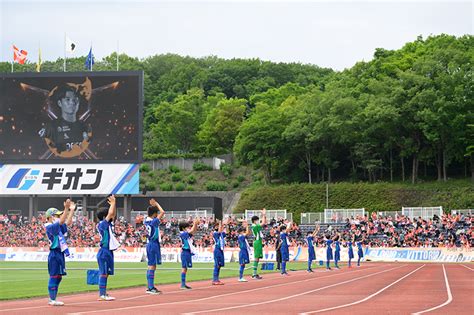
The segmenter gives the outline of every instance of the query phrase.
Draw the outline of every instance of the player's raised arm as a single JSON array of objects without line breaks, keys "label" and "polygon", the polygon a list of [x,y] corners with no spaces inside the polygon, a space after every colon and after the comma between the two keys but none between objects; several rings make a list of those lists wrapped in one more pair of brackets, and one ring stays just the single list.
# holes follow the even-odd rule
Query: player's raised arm
[{"label": "player's raised arm", "polygon": [[247,221],[243,221],[243,227],[247,228],[246,229],[245,236],[249,236],[251,232],[250,229],[250,227]]},{"label": "player's raised arm", "polygon": [[66,223],[68,226],[72,224],[72,220],[74,215],[74,213],[76,209],[76,204],[72,201],[71,200],[69,207],[69,213],[67,217]]},{"label": "player's raised arm", "polygon": [[63,203],[64,207],[64,210],[59,219],[59,224],[61,225],[65,223],[67,219],[68,214],[70,205],[72,200],[68,199]]},{"label": "player's raised arm", "polygon": [[216,220],[218,223],[219,224],[218,229],[218,233],[224,232],[223,231],[223,224],[222,220]]},{"label": "player's raised arm", "polygon": [[116,199],[114,195],[112,195],[108,197],[108,202],[110,206],[109,207],[108,213],[105,220],[110,221],[115,218],[116,214]]},{"label": "player's raised arm", "polygon": [[194,234],[197,230],[198,226],[200,222],[200,219],[199,218],[195,218],[192,228],[190,232],[190,234]]},{"label": "player's raised arm", "polygon": [[316,225],[315,229],[313,233],[313,237],[316,237],[318,234],[320,230],[320,225]]},{"label": "player's raised arm", "polygon": [[266,225],[267,221],[266,223],[266,210],[264,207],[261,212],[262,216],[262,225]]},{"label": "player's raised arm", "polygon": [[150,205],[158,208],[159,209],[159,213],[157,217],[160,220],[164,217],[165,213],[165,211],[161,206],[155,199],[151,199],[150,201]]}]

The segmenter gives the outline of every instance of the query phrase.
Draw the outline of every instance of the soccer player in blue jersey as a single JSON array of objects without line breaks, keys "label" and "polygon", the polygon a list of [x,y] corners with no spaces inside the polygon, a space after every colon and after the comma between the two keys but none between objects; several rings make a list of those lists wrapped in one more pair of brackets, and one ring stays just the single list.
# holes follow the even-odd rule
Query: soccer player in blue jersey
[{"label": "soccer player in blue jersey", "polygon": [[65,256],[68,252],[65,238],[67,234],[67,225],[71,225],[76,205],[68,199],[64,203],[64,211],[61,211],[55,208],[50,208],[47,210],[45,215],[47,220],[45,227],[47,236],[50,242],[50,252],[48,256],[48,272],[50,277],[48,284],[49,300],[48,304],[52,306],[63,306],[64,303],[56,300],[59,285],[63,275],[66,275]]},{"label": "soccer player in blue jersey", "polygon": [[115,196],[112,195],[108,197],[109,209],[102,209],[97,212],[97,217],[99,221],[97,227],[100,237],[100,247],[97,258],[99,269],[99,301],[112,301],[116,299],[108,295],[106,291],[107,289],[107,284],[108,276],[114,274],[114,256],[113,251],[117,249],[120,245],[117,240],[116,240],[112,230],[112,223],[116,216],[116,201]]},{"label": "soccer player in blue jersey", "polygon": [[192,289],[186,285],[186,276],[188,268],[192,268],[192,254],[193,256],[195,251],[192,239],[192,234],[196,232],[200,221],[199,218],[195,218],[194,222],[192,226],[187,222],[181,222],[179,225],[180,237],[182,244],[181,259],[182,263],[181,284],[181,289],[186,290]]},{"label": "soccer player in blue jersey", "polygon": [[281,274],[286,275],[287,277],[288,273],[286,270],[286,265],[289,260],[289,246],[288,233],[292,231],[292,223],[290,222],[287,229],[287,225],[282,225],[280,228],[280,237],[281,241],[280,245],[280,249],[282,260],[282,265]]},{"label": "soccer player in blue jersey", "polygon": [[360,241],[356,242],[356,243],[358,250],[358,257],[357,266],[359,267],[360,265],[360,261],[364,256],[363,250],[362,243],[363,242]]},{"label": "soccer player in blue jersey", "polygon": [[242,225],[243,226],[239,228],[238,232],[239,234],[238,239],[239,249],[240,247],[239,256],[239,262],[240,266],[239,271],[239,282],[247,282],[247,281],[243,276],[246,264],[250,263],[249,252],[250,254],[250,247],[247,238],[250,234],[250,229],[249,225],[247,221],[243,221]]},{"label": "soccer player in blue jersey", "polygon": [[306,241],[308,248],[308,265],[307,272],[309,273],[313,273],[312,266],[312,260],[316,260],[316,256],[314,246],[314,239],[317,235],[318,234],[320,229],[319,225],[317,225],[314,230],[315,231],[311,232],[308,231],[306,239]]},{"label": "soccer player in blue jersey", "polygon": [[329,237],[331,236],[325,236],[326,246],[326,268],[327,270],[331,270],[330,265],[330,260],[334,259],[333,258],[333,254],[332,247],[333,240]]},{"label": "soccer player in blue jersey", "polygon": [[147,231],[147,242],[146,249],[148,264],[148,268],[146,276],[148,286],[146,292],[148,294],[160,294],[161,292],[155,287],[154,282],[155,275],[156,265],[161,265],[161,255],[160,246],[161,238],[159,226],[160,224],[160,220],[164,217],[165,212],[158,202],[153,199],[152,198],[149,202],[150,205],[147,210],[148,215],[144,223]]},{"label": "soccer player in blue jersey", "polygon": [[353,249],[352,244],[353,246],[353,241],[349,240],[346,244],[348,248],[348,268],[352,268],[351,261],[354,257]]},{"label": "soccer player in blue jersey", "polygon": [[340,251],[341,251],[339,238],[341,237],[338,235],[337,234],[334,238],[335,249],[334,254],[334,261],[336,270],[341,268],[338,265],[339,260],[340,262]]},{"label": "soccer player in blue jersey", "polygon": [[218,220],[216,225],[215,229],[212,235],[215,245],[213,255],[214,253],[214,263],[213,278],[212,285],[224,285],[219,279],[220,268],[225,266],[224,251],[226,233],[224,230],[224,225],[222,221]]}]

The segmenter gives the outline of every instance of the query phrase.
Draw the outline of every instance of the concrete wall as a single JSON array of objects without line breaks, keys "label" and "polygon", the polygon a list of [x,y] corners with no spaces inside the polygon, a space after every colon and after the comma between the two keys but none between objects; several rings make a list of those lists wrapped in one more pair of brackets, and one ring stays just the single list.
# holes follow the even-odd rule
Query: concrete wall
[{"label": "concrete wall", "polygon": [[220,170],[220,163],[228,163],[228,164],[232,163],[232,155],[230,154],[223,155],[214,157],[194,159],[186,158],[173,158],[159,159],[151,161],[144,162],[149,165],[153,170],[158,169],[168,169],[172,165],[184,170],[193,170],[193,165],[198,162],[203,163],[211,167],[215,170]]}]

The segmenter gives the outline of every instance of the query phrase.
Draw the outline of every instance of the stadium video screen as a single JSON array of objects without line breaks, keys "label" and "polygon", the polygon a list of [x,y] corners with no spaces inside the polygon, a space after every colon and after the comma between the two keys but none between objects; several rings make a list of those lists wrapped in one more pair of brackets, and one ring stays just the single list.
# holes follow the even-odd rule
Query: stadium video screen
[{"label": "stadium video screen", "polygon": [[142,161],[142,112],[143,78],[142,72],[90,72],[80,73],[2,74],[0,81],[0,163],[75,163],[80,162],[101,163],[134,163]]}]

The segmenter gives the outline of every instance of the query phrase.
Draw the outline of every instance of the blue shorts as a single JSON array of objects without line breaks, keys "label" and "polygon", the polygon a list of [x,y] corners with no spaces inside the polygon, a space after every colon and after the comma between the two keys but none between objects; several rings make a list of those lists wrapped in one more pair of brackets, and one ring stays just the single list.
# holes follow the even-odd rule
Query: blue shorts
[{"label": "blue shorts", "polygon": [[361,249],[358,250],[358,255],[360,258],[364,257],[363,250]]},{"label": "blue shorts", "polygon": [[281,258],[282,262],[285,262],[289,261],[289,253],[288,248],[282,247],[280,249],[281,254]]},{"label": "blue shorts", "polygon": [[181,253],[182,268],[192,268],[192,255],[190,251],[188,250],[182,250]]},{"label": "blue shorts", "polygon": [[148,266],[161,265],[162,261],[161,260],[161,254],[160,245],[157,243],[148,243],[146,247],[147,258],[148,262]]},{"label": "blue shorts", "polygon": [[214,266],[218,266],[222,267],[225,266],[225,262],[224,255],[223,251],[219,249],[215,249],[214,252]]},{"label": "blue shorts", "polygon": [[328,250],[330,251],[327,251],[327,261],[332,260],[333,258],[333,254],[332,250]]},{"label": "blue shorts", "polygon": [[59,275],[66,275],[65,260],[65,258],[64,253],[59,250],[51,250],[48,256],[48,271],[50,276]]},{"label": "blue shorts", "polygon": [[353,250],[350,249],[348,252],[348,255],[350,259],[354,258],[354,255]]},{"label": "blue shorts", "polygon": [[340,251],[335,251],[334,260],[336,261],[340,261]]},{"label": "blue shorts", "polygon": [[114,273],[114,258],[113,251],[104,248],[100,248],[98,253],[97,255],[97,259],[99,268],[99,272],[101,275],[105,274],[109,275],[113,275]]},{"label": "blue shorts", "polygon": [[250,263],[249,254],[247,250],[245,249],[241,249],[239,253],[239,263],[240,265],[244,265]]},{"label": "blue shorts", "polygon": [[308,251],[308,259],[309,261],[316,260],[316,257],[315,252],[313,247],[311,250],[311,247]]}]

